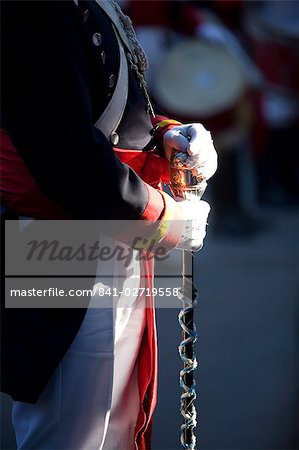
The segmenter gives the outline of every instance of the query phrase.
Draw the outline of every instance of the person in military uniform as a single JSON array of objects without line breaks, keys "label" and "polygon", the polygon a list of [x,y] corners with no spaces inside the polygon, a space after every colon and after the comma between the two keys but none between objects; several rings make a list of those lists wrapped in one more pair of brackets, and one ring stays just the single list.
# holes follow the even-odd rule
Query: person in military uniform
[{"label": "person in military uniform", "polygon": [[[18,217],[23,216],[37,219],[134,220],[141,224],[150,221],[151,229],[168,248],[199,249],[204,238],[209,205],[197,199],[177,201],[161,190],[161,182],[169,181],[168,162],[174,152],[185,154],[184,162],[191,169],[208,180],[216,170],[217,156],[209,133],[199,124],[184,125],[155,113],[148,97],[144,77],[146,58],[137,41],[129,19],[113,0],[70,1],[2,1],[2,45],[1,194],[4,205]],[[13,398],[13,421],[18,449],[150,449],[150,425],[156,399],[156,338],[153,308],[136,307],[144,299],[132,298],[131,307],[113,314],[112,308],[40,309],[3,310],[2,369],[2,389]],[[160,226],[166,219],[170,223],[178,219],[192,219],[192,236],[188,238],[173,227]],[[132,261],[129,268],[139,275],[153,269]]]}]

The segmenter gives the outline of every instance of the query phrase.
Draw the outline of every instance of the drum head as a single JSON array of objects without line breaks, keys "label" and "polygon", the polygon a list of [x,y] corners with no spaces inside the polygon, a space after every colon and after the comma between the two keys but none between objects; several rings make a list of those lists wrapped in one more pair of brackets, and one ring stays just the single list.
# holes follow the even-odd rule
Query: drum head
[{"label": "drum head", "polygon": [[232,58],[222,45],[208,43],[195,39],[183,41],[170,50],[156,74],[153,90],[153,94],[160,105],[167,111],[175,114],[180,117],[197,118],[209,117],[222,112],[234,105],[244,92],[246,88],[245,75],[237,61]]}]

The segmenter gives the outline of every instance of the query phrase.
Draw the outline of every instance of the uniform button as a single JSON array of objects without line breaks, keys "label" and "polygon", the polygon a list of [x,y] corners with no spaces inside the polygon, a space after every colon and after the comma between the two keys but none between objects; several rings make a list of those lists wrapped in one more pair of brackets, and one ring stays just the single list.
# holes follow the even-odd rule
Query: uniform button
[{"label": "uniform button", "polygon": [[114,85],[115,81],[115,75],[113,74],[111,74],[109,78],[109,86],[111,89]]},{"label": "uniform button", "polygon": [[86,9],[83,14],[83,22],[87,22],[88,18],[89,18],[90,12],[88,9]]},{"label": "uniform button", "polygon": [[105,64],[106,59],[106,55],[104,51],[102,51],[101,54],[101,59],[103,64]]},{"label": "uniform button", "polygon": [[99,33],[94,33],[92,38],[94,45],[99,46],[101,44],[102,40],[101,34]]},{"label": "uniform button", "polygon": [[117,133],[116,132],[112,132],[110,136],[111,143],[114,145],[117,145],[119,141],[119,137]]}]

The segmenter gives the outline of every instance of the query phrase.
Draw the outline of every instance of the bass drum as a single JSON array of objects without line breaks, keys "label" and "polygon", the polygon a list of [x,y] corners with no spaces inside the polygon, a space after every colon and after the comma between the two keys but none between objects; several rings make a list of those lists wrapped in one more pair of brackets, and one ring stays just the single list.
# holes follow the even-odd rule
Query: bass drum
[{"label": "bass drum", "polygon": [[184,122],[200,122],[213,133],[213,138],[218,150],[235,147],[247,137],[251,122],[252,111],[246,75],[243,71],[241,66],[229,53],[223,46],[196,39],[182,41],[171,49],[165,57],[156,74],[152,93],[155,100],[168,115]]}]

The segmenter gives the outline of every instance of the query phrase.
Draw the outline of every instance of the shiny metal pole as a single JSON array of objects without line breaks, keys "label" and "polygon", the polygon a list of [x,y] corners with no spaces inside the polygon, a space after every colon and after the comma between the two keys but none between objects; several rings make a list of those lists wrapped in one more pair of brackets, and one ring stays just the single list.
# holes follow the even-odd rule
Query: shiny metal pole
[{"label": "shiny metal pole", "polygon": [[[198,294],[193,282],[193,269],[194,257],[193,253],[183,250],[182,257],[182,286],[180,292],[179,297],[183,303],[178,319],[182,329],[182,341],[179,346],[179,353],[183,363],[183,368],[180,372],[180,385],[182,389],[180,411],[184,421],[181,427],[181,444],[183,448],[192,450],[196,449],[196,438],[194,430],[196,426],[196,410],[195,406],[196,392],[195,387],[194,372],[198,364],[194,352],[194,345],[197,340],[197,336],[196,327],[194,321],[194,311],[197,301]],[[170,186],[174,196],[181,197],[187,200],[194,196],[201,198],[206,188],[206,182],[204,176],[194,176],[192,172],[185,167],[183,163],[180,164],[174,156],[170,162]]]}]

